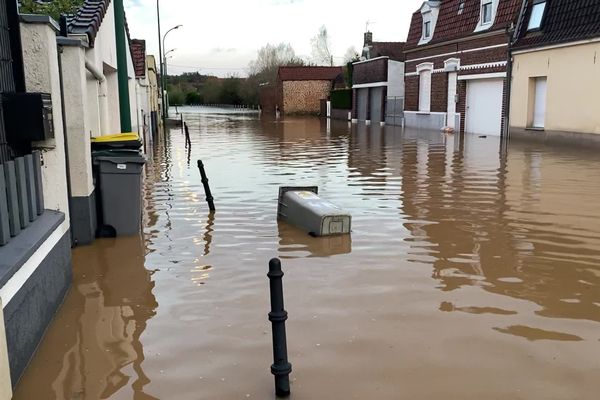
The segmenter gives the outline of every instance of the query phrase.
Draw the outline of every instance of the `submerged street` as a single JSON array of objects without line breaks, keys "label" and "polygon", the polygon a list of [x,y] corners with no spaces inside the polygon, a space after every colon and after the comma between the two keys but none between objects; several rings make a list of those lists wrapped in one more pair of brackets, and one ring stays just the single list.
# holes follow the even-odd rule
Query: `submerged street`
[{"label": "submerged street", "polygon": [[[261,119],[255,114],[207,108],[183,108],[193,144],[188,153],[180,128],[173,128],[164,143],[156,143],[145,172],[143,237],[104,239],[73,251],[74,285],[15,391],[15,399],[267,399],[273,397],[272,357],[267,270],[268,259],[280,256],[283,264],[293,399],[595,399],[600,391],[600,195],[599,152],[512,142],[503,150],[499,138],[418,132],[392,127],[354,125],[311,118]],[[352,236],[315,238],[276,220],[278,187],[318,185],[320,196],[351,212]],[[206,167],[217,211],[209,214],[196,162],[201,158]]]}]

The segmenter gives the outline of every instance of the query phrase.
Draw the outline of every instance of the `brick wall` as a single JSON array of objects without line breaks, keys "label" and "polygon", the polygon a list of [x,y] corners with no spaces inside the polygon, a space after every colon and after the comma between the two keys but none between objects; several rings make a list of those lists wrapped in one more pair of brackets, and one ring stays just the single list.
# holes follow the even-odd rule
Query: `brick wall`
[{"label": "brick wall", "polygon": [[318,114],[320,110],[320,100],[328,98],[331,88],[331,81],[284,81],[282,84],[282,101],[283,107],[282,111],[287,114],[302,113]]},{"label": "brick wall", "polygon": [[353,84],[361,84],[387,81],[388,76],[388,58],[380,58],[382,59],[377,59],[366,62],[355,64],[353,68]]},{"label": "brick wall", "polygon": [[[443,69],[445,61],[451,58],[456,58],[460,59],[461,68],[471,65],[483,64],[507,61],[507,46],[502,46],[489,49],[474,51],[466,51],[484,47],[507,44],[507,38],[503,31],[486,37],[475,38],[471,40],[433,47],[406,53],[406,73],[416,73],[416,66],[425,62],[430,62],[434,64],[434,69]],[[431,112],[447,112],[448,72],[436,72],[432,74]],[[405,91],[406,95],[405,106],[405,111],[418,111],[419,97],[419,76],[411,75],[405,77]],[[456,112],[461,114],[461,131],[464,131],[465,123],[466,99],[466,81],[458,81],[457,88],[458,102]],[[485,68],[465,69],[458,71],[458,76],[489,73],[506,72],[506,66],[495,66]],[[503,124],[506,113],[506,85],[505,83],[503,109]]]}]

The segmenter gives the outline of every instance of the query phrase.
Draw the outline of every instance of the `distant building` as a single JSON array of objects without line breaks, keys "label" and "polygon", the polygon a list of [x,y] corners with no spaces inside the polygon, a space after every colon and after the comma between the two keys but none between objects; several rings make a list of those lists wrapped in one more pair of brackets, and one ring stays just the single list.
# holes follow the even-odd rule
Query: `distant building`
[{"label": "distant building", "polygon": [[516,23],[522,0],[446,0],[442,1],[425,1],[413,15],[405,49],[406,61],[405,83],[406,87],[405,106],[405,126],[437,130],[445,126],[454,127],[457,131],[500,136],[504,124],[506,100],[508,48],[509,38],[507,30]]},{"label": "distant building", "polygon": [[[353,100],[353,107],[352,118],[353,122],[362,121],[368,123],[385,123],[388,109],[388,97],[390,101],[390,110],[398,109],[400,114],[403,107],[404,91],[404,42],[373,42],[372,32],[366,32],[364,36],[364,43],[361,60],[353,64],[352,78]],[[395,119],[391,118],[388,122],[395,123]]]},{"label": "distant building", "polygon": [[343,71],[342,67],[292,66],[283,66],[279,67],[275,94],[277,98],[276,106],[282,114],[317,114],[320,110],[320,100],[327,99],[336,79]]},{"label": "distant building", "polygon": [[512,51],[513,59],[510,116],[510,134],[529,138],[567,142],[591,142],[600,143],[600,0],[579,1],[575,0],[525,0],[522,18],[515,32],[515,42]]}]

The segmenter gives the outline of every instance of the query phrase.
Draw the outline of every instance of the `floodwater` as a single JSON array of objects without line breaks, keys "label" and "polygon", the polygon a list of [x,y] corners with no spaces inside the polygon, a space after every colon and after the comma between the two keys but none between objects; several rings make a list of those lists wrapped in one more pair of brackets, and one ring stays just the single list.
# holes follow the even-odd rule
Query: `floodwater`
[{"label": "floodwater", "polygon": [[[599,399],[600,381],[600,152],[510,142],[505,153],[498,139],[405,131],[398,128],[333,125],[314,119],[259,120],[255,115],[186,109],[193,147],[188,154],[180,129],[173,129],[166,143],[157,145],[146,169],[144,236],[98,240],[94,245],[74,249],[74,286],[16,391],[15,399],[273,399],[272,355],[270,334],[267,265],[269,258],[279,255],[283,261],[289,356],[293,366],[291,399]],[[347,209],[353,216],[352,236],[316,239],[275,220],[279,185],[318,185],[321,196]],[[218,211],[208,213],[196,163],[199,158],[205,163]]]}]

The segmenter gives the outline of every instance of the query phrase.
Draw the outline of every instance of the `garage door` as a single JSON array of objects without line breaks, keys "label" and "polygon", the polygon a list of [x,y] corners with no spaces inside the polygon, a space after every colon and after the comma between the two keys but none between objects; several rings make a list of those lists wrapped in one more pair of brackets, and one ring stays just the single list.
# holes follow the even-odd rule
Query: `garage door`
[{"label": "garage door", "polygon": [[374,87],[376,88],[371,88],[370,93],[370,113],[371,123],[376,124],[382,122],[382,116],[383,94],[383,87]]},{"label": "garage door", "polygon": [[471,80],[467,82],[466,115],[466,121],[465,128],[466,132],[494,136],[500,136],[501,132],[503,85],[503,79],[483,79],[479,80]]},{"label": "garage door", "polygon": [[357,98],[358,106],[357,104],[358,120],[361,121],[365,121],[367,117],[367,112],[368,100],[369,90],[368,88],[364,88],[362,89],[358,89]]}]

